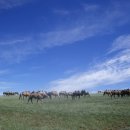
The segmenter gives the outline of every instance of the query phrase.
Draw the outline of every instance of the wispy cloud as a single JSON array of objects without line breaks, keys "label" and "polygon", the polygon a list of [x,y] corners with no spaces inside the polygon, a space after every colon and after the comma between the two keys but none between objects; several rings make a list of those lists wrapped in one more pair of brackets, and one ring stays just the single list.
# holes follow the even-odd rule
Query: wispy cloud
[{"label": "wispy cloud", "polygon": [[20,6],[26,3],[32,1],[30,0],[0,0],[0,9],[9,9],[15,7]]},{"label": "wispy cloud", "polygon": [[78,72],[78,68],[74,68],[72,69],[66,70],[64,73],[64,74],[69,75],[71,75],[77,72]]},{"label": "wispy cloud", "polygon": [[93,4],[82,4],[83,7],[85,11],[90,12],[90,11],[94,11],[98,9],[99,9],[99,5]]},{"label": "wispy cloud", "polygon": [[[94,36],[103,35],[109,33],[111,33],[116,27],[129,21],[130,21],[130,18],[125,16],[129,14],[128,13],[125,9],[124,11],[120,6],[113,6],[113,7],[108,9],[108,8],[100,13],[101,10],[97,12],[97,16],[93,15],[95,14],[94,11],[91,15],[86,11],[84,11],[84,15],[80,17],[80,11],[74,15],[77,17],[74,19],[70,18],[71,20],[70,24],[66,27],[62,24],[63,28],[58,26],[57,24],[57,29],[47,32],[41,33],[37,33],[33,35],[27,37],[25,36],[18,38],[17,37],[6,40],[0,41],[0,47],[3,49],[0,49],[0,59],[2,60],[14,62],[20,62],[20,61],[25,59],[30,55],[43,52],[45,48],[50,48],[58,46],[62,46],[68,44],[73,44],[73,43],[81,41]],[[96,5],[87,5],[87,8],[91,9],[93,8],[97,8]],[[17,0],[17,2],[22,2],[19,0]]]},{"label": "wispy cloud", "polygon": [[29,70],[32,71],[34,71],[39,70],[44,68],[44,66],[40,66],[38,65],[36,66],[31,66]]},{"label": "wispy cloud", "polygon": [[12,45],[10,46],[17,44],[23,44],[25,41],[26,43],[30,40],[26,38],[24,39],[25,38],[21,39],[11,39],[10,41],[10,39],[2,41],[0,43],[1,47],[3,44],[3,46],[8,45]]},{"label": "wispy cloud", "polygon": [[77,27],[70,29],[59,31],[54,31],[43,34],[41,36],[43,44],[42,43],[44,49],[45,48],[50,48],[56,46],[60,46],[68,44],[71,44],[75,42],[83,40],[93,35],[94,35],[94,32],[95,34],[97,30],[96,29],[95,30],[96,26],[94,28],[93,24],[92,26],[90,25],[89,27],[83,26]]},{"label": "wispy cloud", "polygon": [[71,13],[67,10],[59,9],[60,10],[56,9],[53,11],[55,14],[62,15],[69,15]]},{"label": "wispy cloud", "polygon": [[[71,91],[84,89],[93,88],[100,86],[102,86],[116,84],[118,83],[127,81],[130,77],[130,42],[128,42],[126,43],[125,41],[129,41],[130,39],[130,35],[124,36],[126,35],[122,36],[121,36],[114,41],[112,49],[113,51],[123,49],[127,47],[128,48],[123,51],[122,51],[111,58],[103,62],[93,66],[93,69],[90,70],[85,72],[81,72],[80,74],[76,74],[69,77],[65,79],[61,79],[54,81],[53,80],[50,84],[50,89],[53,90],[61,91],[62,90]],[[117,41],[119,41],[118,43],[117,45]],[[114,49],[115,48],[117,49]]]},{"label": "wispy cloud", "polygon": [[9,73],[9,70],[7,69],[3,70],[0,70],[0,75],[4,75]]},{"label": "wispy cloud", "polygon": [[10,90],[14,88],[15,88],[16,90],[17,86],[21,85],[19,83],[11,82],[4,81],[0,81],[0,90]]},{"label": "wispy cloud", "polygon": [[34,46],[34,41],[32,41],[31,37],[27,37],[23,38],[13,38],[6,40],[0,41],[0,48],[1,46],[0,52],[1,50],[0,55],[1,53],[0,58],[1,59],[7,62],[19,62],[24,59],[26,59],[27,56],[33,53],[35,53],[36,46]]},{"label": "wispy cloud", "polygon": [[115,40],[112,47],[109,52],[110,53],[121,50],[125,50],[126,52],[127,48],[129,51],[130,45],[130,35],[124,35],[122,36],[121,36]]}]

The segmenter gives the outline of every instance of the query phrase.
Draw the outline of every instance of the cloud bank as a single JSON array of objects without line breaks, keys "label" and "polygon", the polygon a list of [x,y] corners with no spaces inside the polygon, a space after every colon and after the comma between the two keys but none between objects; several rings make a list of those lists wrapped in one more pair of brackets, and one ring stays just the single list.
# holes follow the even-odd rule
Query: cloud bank
[{"label": "cloud bank", "polygon": [[112,58],[108,59],[107,60],[103,62],[93,66],[93,69],[90,70],[82,73],[73,75],[65,79],[61,79],[54,81],[53,80],[50,84],[50,90],[54,90],[61,91],[65,90],[67,91],[71,91],[85,89],[94,88],[100,86],[111,85],[127,81],[130,77],[130,35],[124,35],[119,37],[113,42],[112,47],[110,50],[109,55],[111,55],[111,53],[115,51],[120,51],[114,55]]}]

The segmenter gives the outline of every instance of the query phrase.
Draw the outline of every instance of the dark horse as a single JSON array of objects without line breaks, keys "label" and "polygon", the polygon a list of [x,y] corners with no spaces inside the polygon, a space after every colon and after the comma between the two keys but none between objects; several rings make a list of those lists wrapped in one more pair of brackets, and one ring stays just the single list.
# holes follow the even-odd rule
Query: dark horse
[{"label": "dark horse", "polygon": [[8,96],[14,95],[18,95],[20,93],[16,92],[12,92],[8,91],[7,92],[3,92],[3,95]]},{"label": "dark horse", "polygon": [[85,96],[90,96],[89,92],[87,92],[84,90],[81,91],[81,96],[87,97]]},{"label": "dark horse", "polygon": [[74,91],[71,96],[72,96],[72,100],[76,99],[76,98],[80,99],[81,93],[80,91]]}]

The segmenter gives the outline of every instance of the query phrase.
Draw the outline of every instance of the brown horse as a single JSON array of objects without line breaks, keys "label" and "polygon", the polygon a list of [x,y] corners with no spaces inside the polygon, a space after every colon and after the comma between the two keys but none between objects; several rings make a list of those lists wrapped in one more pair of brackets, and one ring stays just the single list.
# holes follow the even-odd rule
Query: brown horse
[{"label": "brown horse", "polygon": [[29,95],[28,100],[28,104],[30,100],[32,104],[33,103],[33,99],[36,99],[38,104],[39,99],[41,102],[42,100],[43,99],[48,97],[48,95],[47,94],[43,92],[44,93],[35,92],[33,92]]},{"label": "brown horse", "polygon": [[19,100],[21,99],[25,100],[24,99],[25,96],[26,98],[30,96],[31,92],[29,91],[25,91],[19,94]]},{"label": "brown horse", "polygon": [[103,92],[103,96],[107,95],[110,96],[111,95],[111,91],[110,90],[106,90]]}]

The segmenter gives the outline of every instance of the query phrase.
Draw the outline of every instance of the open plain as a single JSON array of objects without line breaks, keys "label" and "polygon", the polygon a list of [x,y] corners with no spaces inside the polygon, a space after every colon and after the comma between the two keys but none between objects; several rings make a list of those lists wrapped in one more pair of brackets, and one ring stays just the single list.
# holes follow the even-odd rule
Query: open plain
[{"label": "open plain", "polygon": [[23,100],[19,100],[17,96],[1,96],[0,99],[0,130],[130,130],[130,97],[126,97],[113,99],[107,96],[103,96],[102,94],[94,94],[89,97],[81,97],[81,99],[72,100],[70,97],[69,99],[63,98],[53,98],[52,100],[48,99],[44,99],[43,102],[41,102],[37,103],[34,99],[34,103],[32,105],[31,103],[27,104],[27,99]]}]

